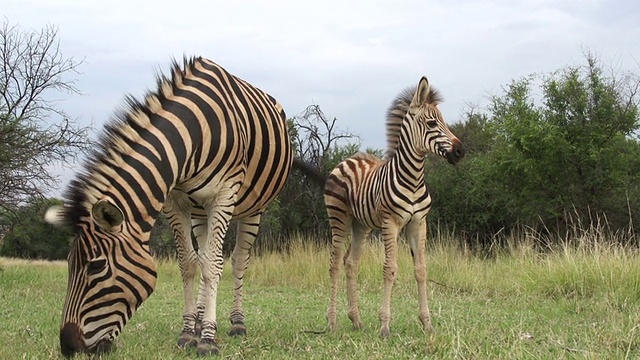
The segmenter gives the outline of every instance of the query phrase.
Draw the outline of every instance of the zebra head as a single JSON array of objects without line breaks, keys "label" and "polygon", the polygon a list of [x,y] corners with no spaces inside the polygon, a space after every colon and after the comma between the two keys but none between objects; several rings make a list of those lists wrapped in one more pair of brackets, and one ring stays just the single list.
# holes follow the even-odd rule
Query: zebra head
[{"label": "zebra head", "polygon": [[450,164],[455,164],[464,157],[464,152],[462,144],[459,140],[449,129],[440,111],[437,106],[442,100],[441,96],[435,89],[431,88],[427,78],[422,76],[417,87],[406,112],[405,119],[410,125],[411,130],[409,135],[412,146],[417,153],[423,156],[430,152],[440,156],[446,158]]},{"label": "zebra head", "polygon": [[[123,213],[111,200],[104,199],[95,203],[87,214],[79,214],[78,220],[75,224],[75,237],[68,256],[68,284],[60,332],[60,342],[62,354],[68,357],[80,352],[91,353],[108,351],[123,327],[143,301],[149,297],[155,287],[157,277],[153,258],[139,238],[130,235]],[[48,209],[44,219],[51,223],[58,224],[69,221],[69,214],[61,206]]]}]

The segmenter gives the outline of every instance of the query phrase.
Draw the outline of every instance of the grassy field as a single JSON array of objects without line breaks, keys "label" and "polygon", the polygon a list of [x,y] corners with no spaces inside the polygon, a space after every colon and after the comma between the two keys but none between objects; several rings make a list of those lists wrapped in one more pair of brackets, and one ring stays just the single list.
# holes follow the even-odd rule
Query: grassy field
[{"label": "grassy field", "polygon": [[[287,255],[271,254],[253,258],[246,280],[245,309],[249,336],[233,339],[226,335],[232,287],[229,267],[225,268],[219,299],[221,357],[233,359],[343,359],[420,359],[424,358],[463,359],[611,359],[640,358],[640,256],[635,250],[589,243],[576,247],[566,246],[542,254],[527,246],[514,247],[489,259],[481,259],[462,249],[441,243],[429,246],[430,307],[436,332],[434,336],[422,333],[417,316],[417,297],[410,256],[405,246],[401,251],[400,268],[392,300],[392,338],[385,340],[379,338],[377,316],[381,294],[382,247],[374,244],[368,248],[360,276],[363,321],[367,327],[364,331],[353,331],[346,315],[346,294],[341,292],[339,329],[332,333],[315,334],[308,331],[326,330],[324,314],[328,303],[328,249],[298,245]],[[58,329],[66,287],[66,264],[62,262],[33,262],[0,258],[0,359],[59,359]],[[175,345],[181,325],[182,298],[179,272],[174,261],[164,261],[159,263],[159,281],[155,293],[143,305],[125,328],[114,352],[93,358],[106,359],[179,359],[195,357],[195,352],[179,350]]]}]

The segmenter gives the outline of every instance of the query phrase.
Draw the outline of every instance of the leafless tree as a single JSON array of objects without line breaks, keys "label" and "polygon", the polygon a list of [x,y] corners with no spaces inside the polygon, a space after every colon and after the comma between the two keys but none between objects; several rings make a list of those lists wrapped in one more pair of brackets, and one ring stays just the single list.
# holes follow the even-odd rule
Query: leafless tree
[{"label": "leafless tree", "polygon": [[[355,135],[340,129],[337,118],[329,118],[324,114],[319,105],[309,105],[304,111],[289,120],[296,157],[323,174],[328,174],[338,162],[358,151],[360,144],[359,138]],[[320,242],[324,242],[328,235],[328,231],[323,196],[323,186],[319,186],[317,182],[305,176],[304,172],[293,171],[279,197],[278,205],[279,209],[278,214],[281,227],[280,232],[287,234],[304,234],[311,235]],[[284,237],[278,240],[278,244],[284,248],[288,237]]]},{"label": "leafless tree", "polygon": [[359,144],[359,137],[350,132],[342,130],[336,127],[337,118],[330,119],[325,116],[319,105],[309,105],[302,113],[294,118],[294,122],[297,129],[296,145],[299,157],[308,163],[313,165],[320,169],[326,168],[330,161],[331,149],[339,146],[342,139],[351,144],[354,139]]},{"label": "leafless tree", "polygon": [[59,100],[55,99],[62,93],[78,95],[79,91],[75,86],[76,79],[69,79],[69,74],[78,75],[77,68],[83,63],[72,58],[66,58],[62,55],[57,37],[57,27],[49,25],[40,30],[23,30],[17,25],[10,25],[6,19],[0,25],[0,208],[9,211],[27,198],[42,196],[58,184],[58,177],[50,172],[53,166],[67,164],[74,159],[89,146],[88,127],[82,127],[58,107]]}]

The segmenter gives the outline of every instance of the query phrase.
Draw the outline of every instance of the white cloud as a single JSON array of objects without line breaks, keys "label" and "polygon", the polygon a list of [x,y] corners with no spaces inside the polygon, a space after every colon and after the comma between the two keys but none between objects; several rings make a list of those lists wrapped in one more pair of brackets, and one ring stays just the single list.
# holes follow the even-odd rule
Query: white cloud
[{"label": "white cloud", "polygon": [[64,55],[87,59],[78,86],[87,95],[74,98],[63,105],[68,112],[100,124],[110,117],[126,92],[140,95],[155,84],[154,71],[168,69],[171,56],[201,54],[225,66],[228,70],[271,93],[283,103],[288,114],[293,117],[311,103],[319,104],[327,115],[337,117],[342,125],[362,136],[366,146],[385,147],[384,112],[398,91],[417,82],[425,74],[446,98],[442,109],[449,122],[457,121],[465,102],[482,103],[488,92],[496,92],[512,79],[535,72],[547,72],[582,60],[583,46],[620,61],[622,67],[638,72],[637,62],[640,57],[640,9],[637,1],[504,1],[344,1],[326,0],[313,2],[276,0],[267,2],[259,1],[211,2],[195,1],[84,1],[4,0],[3,11],[10,22],[37,29],[46,24],[57,24]]}]

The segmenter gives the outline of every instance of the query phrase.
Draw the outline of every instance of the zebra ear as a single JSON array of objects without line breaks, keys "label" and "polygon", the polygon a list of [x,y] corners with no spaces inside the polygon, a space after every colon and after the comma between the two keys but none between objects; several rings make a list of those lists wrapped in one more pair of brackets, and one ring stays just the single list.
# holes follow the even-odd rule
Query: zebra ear
[{"label": "zebra ear", "polygon": [[426,76],[423,76],[420,80],[415,92],[414,96],[411,102],[410,107],[418,107],[426,103],[427,103],[430,91],[430,85],[428,80]]},{"label": "zebra ear", "polygon": [[121,209],[120,209],[112,202],[108,200],[104,199],[95,203],[91,211],[91,215],[95,223],[99,226],[106,229],[110,229],[118,226],[122,224],[124,220],[124,215]]},{"label": "zebra ear", "polygon": [[44,220],[48,223],[57,226],[63,226],[66,222],[66,218],[64,208],[64,206],[60,205],[55,205],[48,208],[44,215]]}]

